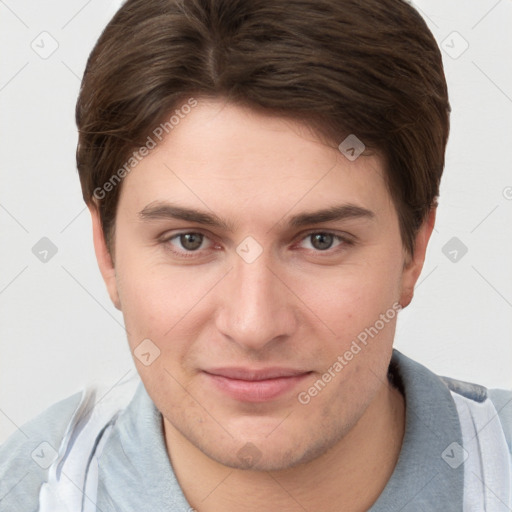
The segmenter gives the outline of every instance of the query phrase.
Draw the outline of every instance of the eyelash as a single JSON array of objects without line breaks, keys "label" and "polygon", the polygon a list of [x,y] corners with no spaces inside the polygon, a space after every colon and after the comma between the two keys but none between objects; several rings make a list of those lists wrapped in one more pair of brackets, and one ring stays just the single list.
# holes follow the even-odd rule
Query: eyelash
[{"label": "eyelash", "polygon": [[[299,243],[316,234],[330,235],[340,243],[336,247],[324,250],[312,249],[315,255],[324,255],[331,256],[345,247],[349,247],[355,245],[355,241],[352,237],[340,235],[329,231],[314,230],[301,235]],[[203,238],[202,242],[210,237],[200,231],[183,231],[161,239],[160,241],[165,247],[169,251],[175,255],[182,258],[196,258],[201,257],[201,249],[191,251],[184,249],[180,251],[173,249],[170,243],[172,240],[179,239],[180,236],[190,234],[194,234],[201,235]],[[305,249],[309,251],[310,249]]]}]

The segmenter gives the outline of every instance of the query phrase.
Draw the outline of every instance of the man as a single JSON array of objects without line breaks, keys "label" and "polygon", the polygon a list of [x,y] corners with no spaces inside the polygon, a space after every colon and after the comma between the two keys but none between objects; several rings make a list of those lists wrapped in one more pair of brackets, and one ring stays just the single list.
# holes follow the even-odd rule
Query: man
[{"label": "man", "polygon": [[[24,428],[29,439],[15,435],[0,450],[0,510],[199,511],[460,511],[511,511],[512,393],[439,377],[392,348],[398,311],[410,304],[434,223],[449,126],[450,109],[440,53],[434,39],[419,14],[403,0],[305,0],[290,2],[282,0],[127,0],[103,33],[88,60],[76,112],[79,131],[77,162],[84,198],[91,212],[97,261],[112,301],[124,316],[128,340],[141,380],[132,399],[133,385],[120,386],[103,396],[87,392],[58,403]],[[56,455],[45,468],[33,462],[52,448]]]}]

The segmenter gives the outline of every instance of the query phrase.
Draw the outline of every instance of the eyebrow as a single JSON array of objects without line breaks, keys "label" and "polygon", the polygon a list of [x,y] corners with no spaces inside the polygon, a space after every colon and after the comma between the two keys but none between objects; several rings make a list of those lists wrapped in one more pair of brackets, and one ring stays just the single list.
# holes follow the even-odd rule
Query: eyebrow
[{"label": "eyebrow", "polygon": [[[228,232],[235,232],[235,224],[224,220],[215,214],[191,208],[182,207],[166,202],[157,201],[149,204],[138,213],[139,220],[146,221],[176,219],[192,222],[222,229]],[[287,221],[289,227],[297,228],[312,224],[352,219],[365,219],[372,220],[376,218],[375,213],[370,210],[354,204],[343,204],[332,206],[328,208],[310,212],[304,212],[290,217]]]}]

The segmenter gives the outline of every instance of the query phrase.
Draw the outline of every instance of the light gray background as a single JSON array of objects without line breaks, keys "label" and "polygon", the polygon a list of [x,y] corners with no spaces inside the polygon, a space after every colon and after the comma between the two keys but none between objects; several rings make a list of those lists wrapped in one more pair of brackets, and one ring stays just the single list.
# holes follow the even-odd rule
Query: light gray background
[{"label": "light gray background", "polygon": [[[75,164],[76,130],[74,122],[74,107],[86,59],[99,34],[120,4],[119,0],[56,0],[50,3],[31,0],[0,0],[0,112],[1,184],[0,205],[0,442],[26,421],[55,402],[92,383],[112,386],[134,368],[126,342],[121,314],[111,305],[94,258],[89,214],[83,203]],[[442,47],[452,109],[452,124],[436,226],[412,305],[400,314],[395,347],[438,373],[494,387],[512,388],[512,30],[512,0],[422,0],[415,3]],[[31,250],[42,237],[48,237],[59,251],[45,263],[39,260]],[[461,243],[468,249],[462,256]]]}]

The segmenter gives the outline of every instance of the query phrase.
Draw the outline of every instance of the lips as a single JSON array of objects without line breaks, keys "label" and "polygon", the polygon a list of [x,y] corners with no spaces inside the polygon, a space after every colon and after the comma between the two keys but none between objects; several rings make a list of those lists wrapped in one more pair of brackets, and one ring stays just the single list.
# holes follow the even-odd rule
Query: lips
[{"label": "lips", "polygon": [[221,392],[236,400],[256,403],[269,401],[277,398],[291,391],[301,382],[309,376],[311,372],[306,372],[302,370],[282,368],[250,369],[246,368],[215,368],[203,372],[211,385]]}]

